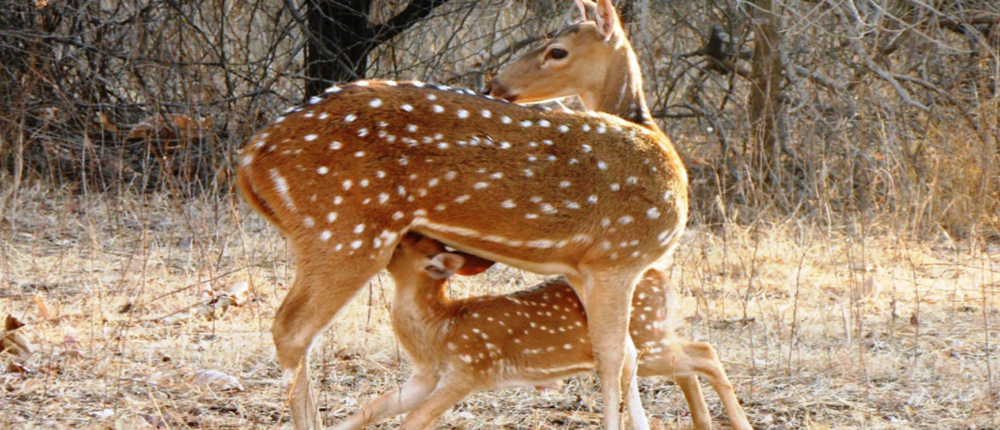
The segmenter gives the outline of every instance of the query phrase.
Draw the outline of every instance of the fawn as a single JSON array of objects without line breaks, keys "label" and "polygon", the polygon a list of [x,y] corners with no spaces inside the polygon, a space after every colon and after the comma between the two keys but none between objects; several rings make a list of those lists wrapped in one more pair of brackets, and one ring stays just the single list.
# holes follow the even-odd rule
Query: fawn
[{"label": "fawn", "polygon": [[[546,386],[567,376],[594,369],[586,317],[578,298],[565,279],[556,278],[524,291],[506,295],[474,297],[462,300],[448,300],[446,281],[453,273],[474,274],[486,269],[490,263],[449,252],[438,241],[408,233],[399,244],[387,267],[397,286],[391,316],[397,338],[412,360],[415,372],[402,387],[381,396],[334,428],[338,430],[356,429],[393,415],[408,412],[402,427],[409,429],[425,428],[444,412],[472,392],[527,386]],[[711,420],[696,375],[705,376],[718,394],[735,429],[744,430],[751,428],[714,348],[708,343],[686,341],[675,336],[674,327],[679,311],[678,293],[659,270],[648,269],[635,289],[629,334],[639,350],[638,376],[672,376],[684,393],[696,429],[711,429]]]},{"label": "fawn", "polygon": [[[526,59],[545,71],[531,75],[546,88],[527,90],[531,85],[506,86],[503,98],[523,102],[580,93],[588,107],[608,113],[543,111],[460,90],[417,82],[365,81],[331,87],[325,94],[287,112],[250,139],[238,158],[237,183],[244,200],[286,237],[296,259],[296,277],[276,314],[271,331],[288,390],[295,428],[318,428],[322,425],[310,387],[308,356],[315,339],[376,273],[386,266],[403,234],[413,231],[438,240],[454,248],[537,273],[565,276],[587,311],[596,368],[602,381],[603,424],[606,429],[620,429],[622,390],[634,382],[635,348],[627,333],[630,304],[636,280],[651,264],[670,253],[680,240],[687,219],[688,191],[686,171],[670,140],[651,119],[642,94],[642,80],[637,61],[610,0],[598,2],[595,20],[574,24]],[[639,404],[631,402],[630,426],[648,428]],[[516,73],[501,74],[508,84],[517,82]]]}]

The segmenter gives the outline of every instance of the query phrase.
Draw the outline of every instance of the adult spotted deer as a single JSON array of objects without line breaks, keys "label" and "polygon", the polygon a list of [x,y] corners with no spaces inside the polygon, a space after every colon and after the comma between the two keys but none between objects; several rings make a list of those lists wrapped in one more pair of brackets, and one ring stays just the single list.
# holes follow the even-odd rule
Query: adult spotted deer
[{"label": "adult spotted deer", "polygon": [[[669,139],[651,121],[629,122],[613,115],[537,110],[458,90],[416,82],[362,81],[333,87],[265,127],[247,143],[238,160],[238,186],[246,201],[286,236],[296,258],[296,279],[276,314],[272,329],[280,367],[287,377],[292,415],[297,428],[320,427],[309,383],[308,352],[315,338],[370,279],[387,264],[402,235],[413,230],[457,249],[537,273],[564,275],[585,305],[597,369],[601,379],[605,429],[620,428],[622,388],[633,381],[635,349],[627,335],[629,308],[635,281],[646,268],[676,246],[686,221],[688,198],[686,171]],[[597,19],[572,26],[555,39],[587,36],[592,42],[586,51],[546,56],[563,64],[582,62],[585,68],[548,67],[548,97],[579,93],[593,106],[616,105],[602,100],[605,85],[627,85],[612,96],[641,110],[641,118],[649,118],[641,96],[641,78],[635,57],[609,0],[597,4]],[[536,91],[533,100],[545,98]]]},{"label": "adult spotted deer", "polygon": [[[586,318],[578,298],[565,279],[557,278],[525,291],[507,295],[475,297],[463,300],[448,300],[446,279],[462,269],[469,274],[488,268],[475,259],[469,264],[463,256],[447,252],[439,242],[410,233],[404,236],[387,267],[397,286],[391,316],[398,340],[413,360],[415,372],[401,388],[383,395],[337,426],[337,430],[358,429],[389,416],[410,411],[403,424],[403,428],[425,428],[445,411],[471,392],[522,386],[546,386],[568,375],[592,369],[594,364]],[[719,395],[735,429],[746,430],[751,428],[713,347],[707,343],[686,341],[676,337],[674,327],[679,309],[676,291],[659,270],[648,269],[638,283],[633,297],[630,330],[631,337],[639,351],[638,376],[672,376],[684,392],[696,429],[711,429],[711,419],[695,375],[705,375]],[[626,396],[629,402],[639,401],[637,388],[632,384]]]}]

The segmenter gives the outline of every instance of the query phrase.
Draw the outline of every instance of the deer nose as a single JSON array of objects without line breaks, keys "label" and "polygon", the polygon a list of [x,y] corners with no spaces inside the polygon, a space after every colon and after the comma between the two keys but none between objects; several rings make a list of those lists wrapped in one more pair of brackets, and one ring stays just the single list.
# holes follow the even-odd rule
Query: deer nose
[{"label": "deer nose", "polygon": [[508,88],[501,83],[495,78],[485,84],[485,86],[480,90],[482,94],[491,96],[491,97],[504,99],[509,101],[513,101],[517,98],[516,94],[510,94]]}]

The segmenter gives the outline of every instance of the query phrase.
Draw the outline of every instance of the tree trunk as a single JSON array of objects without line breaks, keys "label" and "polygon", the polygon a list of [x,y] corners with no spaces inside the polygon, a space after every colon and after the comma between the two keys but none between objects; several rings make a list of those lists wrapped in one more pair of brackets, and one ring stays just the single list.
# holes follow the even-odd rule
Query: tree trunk
[{"label": "tree trunk", "polygon": [[752,59],[751,92],[749,103],[749,113],[751,130],[749,145],[744,152],[750,159],[752,169],[762,183],[770,182],[778,168],[776,164],[780,153],[780,145],[778,129],[781,111],[779,101],[782,70],[780,55],[780,5],[773,4],[771,0],[754,0],[756,7],[753,14],[754,36],[754,51]]},{"label": "tree trunk", "polygon": [[369,26],[368,16],[371,0],[307,0],[307,10],[306,14],[307,28],[311,34],[306,46],[306,98],[320,93],[332,84],[360,79],[364,77],[367,69],[367,55],[374,46],[375,39]]},{"label": "tree trunk", "polygon": [[305,0],[307,5],[306,22],[308,37],[306,48],[306,98],[318,94],[331,84],[361,79],[365,77],[367,70],[367,56],[372,50],[401,33],[429,15],[437,7],[449,0],[412,0],[405,9],[383,23],[373,23],[368,21],[372,0]]}]

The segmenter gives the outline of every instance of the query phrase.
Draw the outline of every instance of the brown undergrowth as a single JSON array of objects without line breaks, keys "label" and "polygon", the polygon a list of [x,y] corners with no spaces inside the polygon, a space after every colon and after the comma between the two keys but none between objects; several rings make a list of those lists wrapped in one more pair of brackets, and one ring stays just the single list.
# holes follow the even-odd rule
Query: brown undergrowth
[{"label": "brown undergrowth", "polygon": [[[30,344],[30,353],[0,352],[0,428],[290,428],[268,328],[274,312],[294,273],[283,239],[237,201],[207,196],[182,201],[165,196],[75,195],[39,187],[23,189],[17,201],[8,202],[0,236],[0,311],[26,324],[15,331]],[[878,237],[842,231],[874,231],[865,226],[820,227],[789,219],[749,226],[726,223],[714,229],[691,227],[672,262],[663,262],[684,294],[684,336],[712,342],[719,351],[755,428],[985,429],[999,426],[997,374],[1000,312],[1000,248],[995,242],[916,240],[885,226]],[[330,424],[356,411],[360,404],[404,381],[409,366],[392,334],[387,314],[393,284],[388,276],[378,275],[312,351],[322,416]],[[560,392],[502,391],[472,395],[439,421],[436,428],[487,429],[590,429],[600,422],[600,401],[594,375],[573,378]],[[642,388],[646,409],[659,428],[685,428],[690,422],[681,393],[667,380],[643,380]],[[455,296],[511,292],[536,283],[540,277],[500,266],[479,277],[454,280],[451,287]],[[199,309],[243,281],[250,285],[245,295],[228,307],[171,319],[181,310]],[[713,392],[706,390],[718,426],[729,428]],[[379,428],[395,428],[399,420],[391,420]]]}]

